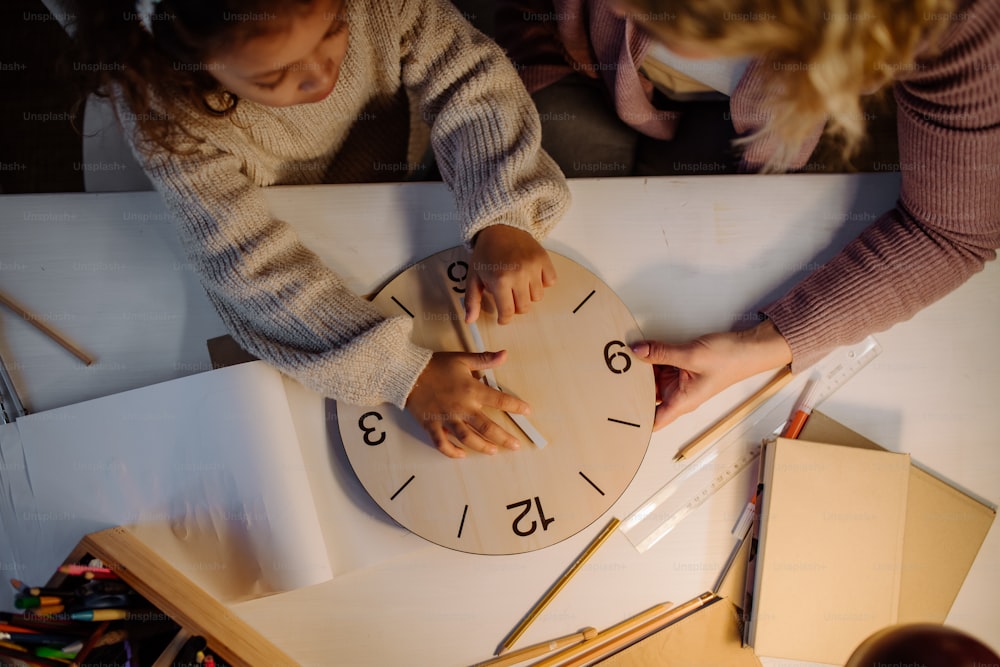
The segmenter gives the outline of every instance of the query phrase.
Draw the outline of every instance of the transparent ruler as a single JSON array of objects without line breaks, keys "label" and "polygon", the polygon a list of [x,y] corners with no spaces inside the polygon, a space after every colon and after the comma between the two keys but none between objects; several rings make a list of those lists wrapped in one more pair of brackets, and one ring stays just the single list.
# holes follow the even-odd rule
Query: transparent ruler
[{"label": "transparent ruler", "polygon": [[[804,386],[802,382],[792,382],[777,393],[750,415],[713,443],[621,523],[621,530],[639,552],[644,552],[654,545],[716,492],[758,458],[763,440],[782,433],[795,408]],[[814,366],[806,375],[814,385],[810,392],[812,407],[816,406],[838,389],[880,353],[882,347],[870,336],[857,344],[838,348]]]}]

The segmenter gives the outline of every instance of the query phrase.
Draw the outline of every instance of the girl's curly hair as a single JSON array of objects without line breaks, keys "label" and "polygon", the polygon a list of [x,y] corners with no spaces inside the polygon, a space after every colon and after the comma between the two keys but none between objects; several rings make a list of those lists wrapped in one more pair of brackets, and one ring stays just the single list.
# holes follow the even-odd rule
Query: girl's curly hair
[{"label": "girl's curly hair", "polygon": [[316,0],[161,0],[153,6],[150,31],[144,27],[134,0],[70,0],[68,29],[74,34],[76,69],[84,74],[83,92],[106,96],[117,95],[129,110],[140,135],[148,145],[175,151],[185,131],[183,124],[174,121],[182,116],[181,109],[196,109],[211,116],[226,117],[234,111],[239,101],[236,96],[224,90],[210,72],[212,57],[258,36],[286,28],[294,14],[307,9]]}]

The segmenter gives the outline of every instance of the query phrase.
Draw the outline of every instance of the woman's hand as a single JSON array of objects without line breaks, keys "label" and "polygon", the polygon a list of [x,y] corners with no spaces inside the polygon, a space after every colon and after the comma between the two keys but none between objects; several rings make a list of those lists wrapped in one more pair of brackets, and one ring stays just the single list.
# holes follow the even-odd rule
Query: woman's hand
[{"label": "woman's hand", "polygon": [[544,288],[554,285],[556,281],[556,272],[547,252],[530,233],[516,228],[500,224],[485,228],[478,233],[472,254],[466,285],[465,305],[466,309],[466,323],[474,323],[479,316],[484,293],[495,303],[499,324],[508,324],[516,313],[520,314],[529,311],[531,302],[542,300]]},{"label": "woman's hand", "polygon": [[675,344],[653,341],[644,341],[632,345],[633,352],[641,360],[653,364],[657,391],[657,403],[653,429],[657,430],[673,422],[677,417],[692,411],[717,393],[739,381],[766,370],[782,366],[791,362],[791,348],[770,321],[766,320],[750,330],[707,334],[687,343]]},{"label": "woman's hand", "polygon": [[[436,352],[419,377],[406,402],[406,408],[428,433],[438,450],[451,458],[463,458],[466,454],[463,447],[487,454],[495,454],[498,447],[517,450],[520,445],[518,439],[492,420],[482,409],[490,407],[510,413],[528,414],[529,405],[524,401],[489,387],[474,377],[472,372],[498,367],[506,358],[506,351],[477,353],[451,352]],[[456,445],[449,439],[449,434],[461,443],[462,447]]]}]

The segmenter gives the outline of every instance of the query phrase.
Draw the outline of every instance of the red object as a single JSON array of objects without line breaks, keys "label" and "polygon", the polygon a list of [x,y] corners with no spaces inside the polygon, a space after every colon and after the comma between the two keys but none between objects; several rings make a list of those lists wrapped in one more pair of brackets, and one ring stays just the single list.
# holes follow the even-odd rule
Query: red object
[{"label": "red object", "polygon": [[13,633],[33,633],[37,634],[41,631],[35,629],[18,626],[0,622],[0,632]]},{"label": "red object", "polygon": [[811,413],[801,410],[797,410],[782,436],[791,439],[796,439],[800,433],[809,417]]}]

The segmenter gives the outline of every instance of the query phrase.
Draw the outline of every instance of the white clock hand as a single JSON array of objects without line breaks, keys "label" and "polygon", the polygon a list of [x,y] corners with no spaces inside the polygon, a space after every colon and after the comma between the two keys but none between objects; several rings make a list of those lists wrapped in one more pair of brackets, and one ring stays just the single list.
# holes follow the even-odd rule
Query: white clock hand
[{"label": "white clock hand", "polygon": [[[532,442],[539,448],[543,448],[547,445],[547,441],[525,416],[520,414],[507,412],[507,414],[524,433],[528,438]],[[475,322],[468,325],[473,341],[474,351],[478,353],[485,352],[485,345],[478,328]],[[490,387],[498,391],[501,391],[492,368],[488,368],[483,372],[487,383]]]}]

